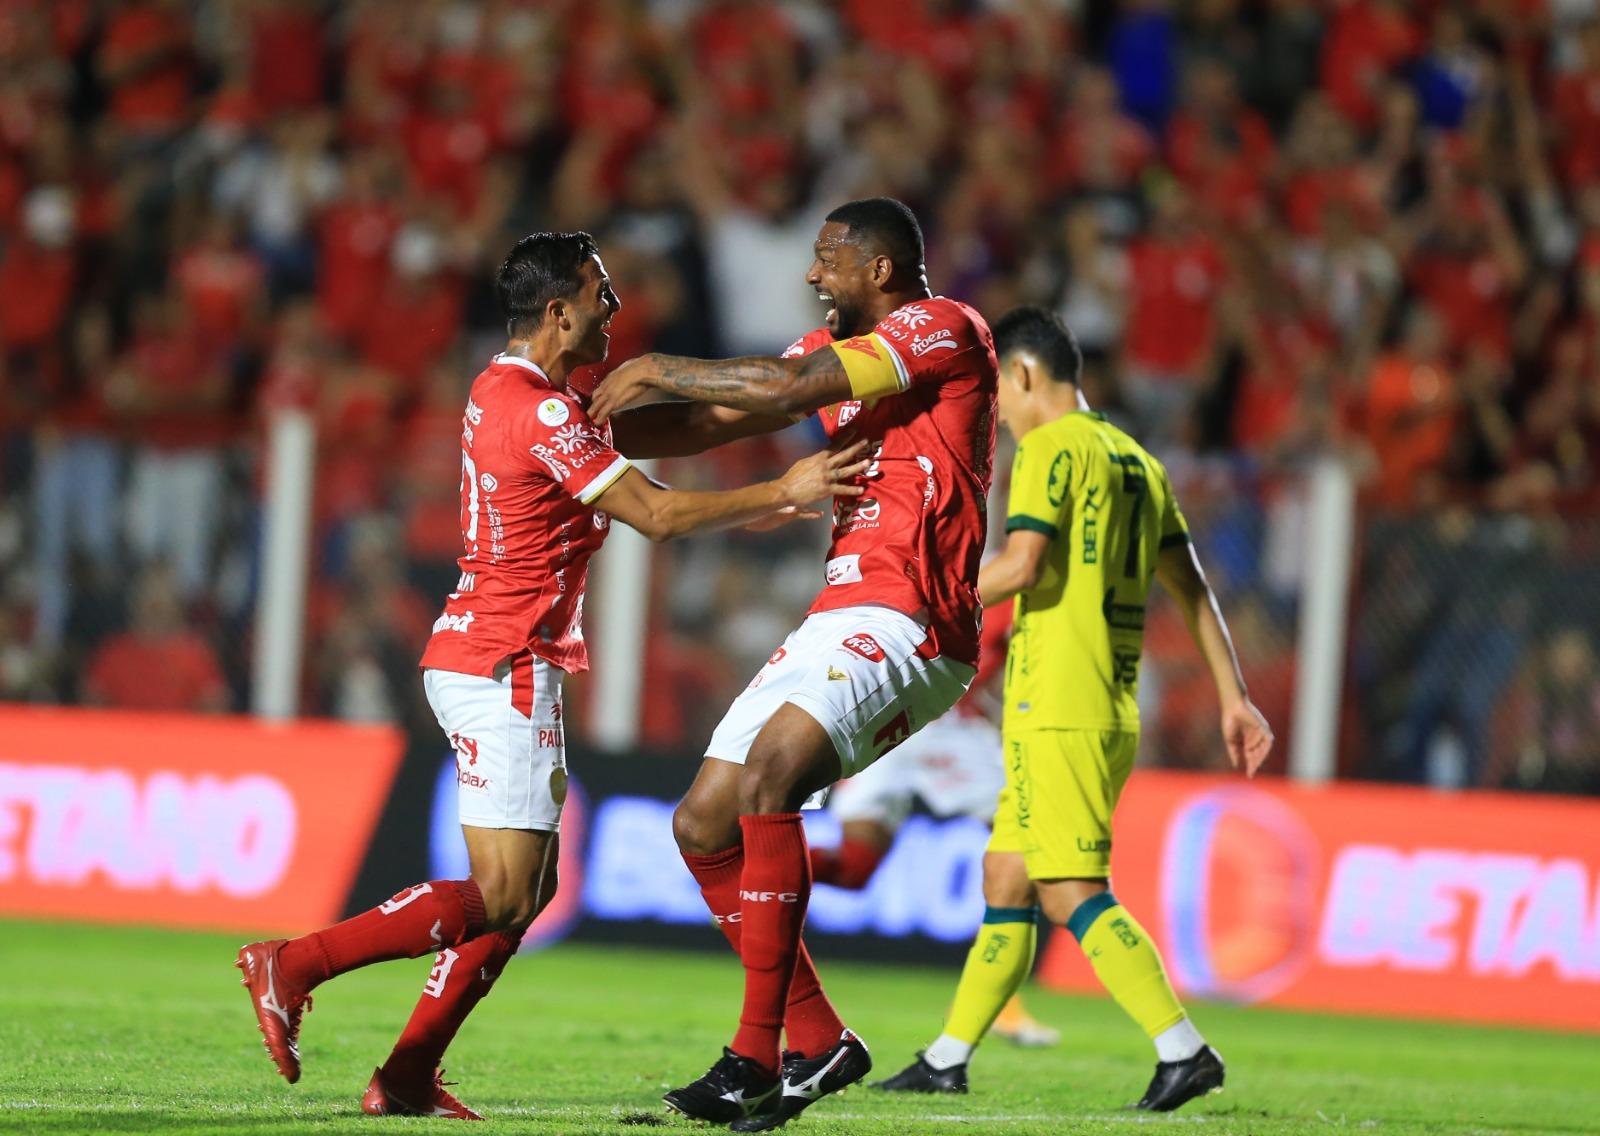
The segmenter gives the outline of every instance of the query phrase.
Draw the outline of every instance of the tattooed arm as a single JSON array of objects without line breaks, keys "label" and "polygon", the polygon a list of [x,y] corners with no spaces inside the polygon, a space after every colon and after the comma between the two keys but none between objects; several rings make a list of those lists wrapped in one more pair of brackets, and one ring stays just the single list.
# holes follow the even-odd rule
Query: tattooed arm
[{"label": "tattooed arm", "polygon": [[796,358],[750,357],[719,361],[702,360],[649,353],[614,370],[597,389],[589,412],[596,422],[602,422],[651,388],[684,398],[762,415],[799,416],[852,397],[851,379],[837,351],[824,349]]},{"label": "tattooed arm", "polygon": [[699,454],[734,440],[782,430],[797,420],[798,416],[753,413],[700,402],[662,401],[611,414],[612,446],[630,458],[686,457]]}]

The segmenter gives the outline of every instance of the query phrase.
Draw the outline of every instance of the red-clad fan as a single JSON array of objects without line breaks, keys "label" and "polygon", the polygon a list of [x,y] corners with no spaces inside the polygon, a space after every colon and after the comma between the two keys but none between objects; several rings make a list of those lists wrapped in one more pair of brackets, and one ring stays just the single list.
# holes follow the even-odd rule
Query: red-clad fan
[{"label": "red-clad fan", "polygon": [[[873,450],[863,496],[836,501],[833,536],[820,593],[803,623],[773,654],[712,735],[701,770],[674,817],[679,847],[721,929],[741,956],[747,981],[740,1028],[724,1055],[701,1079],[665,1095],[668,1105],[688,1115],[755,1132],[780,1125],[818,1099],[860,1079],[872,1066],[865,1045],[833,1012],[800,938],[813,878],[799,807],[813,793],[864,769],[953,706],[972,682],[978,660],[979,607],[976,588],[994,443],[997,366],[989,327],[974,309],[932,293],[925,277],[922,233],[913,212],[893,198],[846,203],[826,216],[806,279],[829,306],[825,326],[800,339],[782,358],[755,357],[717,362],[651,355],[618,368],[596,389],[595,418],[618,423],[619,447],[629,454],[694,452],[736,437],[775,430],[814,412],[834,442],[868,440]],[[696,401],[654,406],[609,418],[649,387]]]},{"label": "red-clad fan", "polygon": [[519,240],[499,269],[495,284],[511,339],[472,384],[461,426],[460,580],[436,622],[421,663],[428,702],[457,753],[461,819],[471,866],[469,879],[418,883],[368,912],[308,936],[247,944],[237,958],[269,1052],[281,1074],[292,1083],[299,1078],[298,1030],[312,989],[333,976],[376,962],[439,952],[418,1004],[393,1053],[373,1077],[361,1104],[368,1113],[478,1118],[443,1086],[439,1061],[466,1015],[489,990],[529,926],[554,895],[560,813],[567,791],[561,703],[562,675],[588,669],[581,622],[588,562],[616,517],[655,540],[781,514],[817,500],[861,493],[851,481],[867,467],[856,445],[802,459],[779,480],[721,493],[678,492],[653,483],[612,447],[609,428],[595,424],[567,383],[573,370],[605,360],[611,320],[620,307],[593,240],[587,233],[538,233]]}]

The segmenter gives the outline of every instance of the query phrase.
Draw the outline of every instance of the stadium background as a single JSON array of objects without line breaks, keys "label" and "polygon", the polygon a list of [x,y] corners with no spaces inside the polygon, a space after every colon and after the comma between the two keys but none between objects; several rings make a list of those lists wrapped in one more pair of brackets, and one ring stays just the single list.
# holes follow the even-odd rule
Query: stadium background
[{"label": "stadium background", "polygon": [[[822,212],[871,192],[908,200],[924,220],[935,288],[995,316],[1019,301],[1047,303],[1075,327],[1088,358],[1085,390],[1167,461],[1230,620],[1251,688],[1284,740],[1271,773],[1291,771],[1298,710],[1312,706],[1332,747],[1294,772],[1466,792],[1374,797],[1420,831],[1389,837],[1401,857],[1443,844],[1467,856],[1531,857],[1523,917],[1538,894],[1575,898],[1569,957],[1525,945],[1519,972],[1556,1018],[1600,997],[1600,871],[1593,848],[1571,837],[1600,816],[1600,12],[1589,2],[0,2],[0,910],[179,922],[301,925],[359,904],[449,856],[448,840],[426,843],[446,750],[422,699],[414,660],[454,576],[459,429],[464,384],[504,340],[488,280],[514,236],[533,228],[587,227],[597,235],[624,303],[613,337],[613,362],[649,349],[699,355],[773,353],[820,321],[802,275]],[[587,934],[657,936],[661,923],[707,942],[697,909],[669,919],[671,884],[629,872],[674,861],[650,808],[686,782],[696,744],[810,601],[825,533],[806,527],[755,536],[729,532],[655,550],[612,541],[644,592],[638,744],[603,754],[597,691],[575,680],[568,689],[578,778],[593,782],[586,824],[623,800],[614,841],[586,848],[569,879],[632,880],[631,893],[570,887],[566,913]],[[247,713],[256,704],[269,440],[277,423],[315,426],[304,654],[291,684],[295,715],[390,729],[278,733],[276,753],[247,758],[245,724],[102,716],[41,707],[78,705],[194,716]],[[232,786],[243,860],[273,830],[244,778],[280,768],[299,816],[291,882],[320,865],[345,882],[321,909],[276,908],[206,859],[227,839],[202,833],[185,853],[133,849],[213,810],[215,781]],[[1144,693],[1146,766],[1201,772],[1182,784],[1204,796],[1223,760],[1202,667],[1169,606],[1151,609]],[[676,485],[729,485],[778,471],[819,440],[804,428],[657,472]],[[1321,896],[1337,851],[1371,835],[1360,818],[1282,838],[1278,881],[1299,879],[1302,852]],[[1251,918],[1283,943],[1238,948],[1241,982],[1295,958],[1319,916],[1259,902]],[[863,952],[954,953],[963,933],[849,922],[838,947]],[[1212,855],[1222,897],[1248,857],[1215,852],[1257,830],[1282,833],[1264,797],[1214,815]],[[65,861],[42,863],[42,818],[51,793],[88,790]],[[1157,814],[1122,838],[1150,857],[1148,887],[1176,821]],[[361,799],[334,855],[308,802]],[[972,852],[973,833],[921,821],[922,846]],[[1401,944],[1371,948],[1369,969],[1428,969]],[[82,818],[122,817],[120,838],[86,850]],[[943,888],[971,913],[973,891],[956,851]],[[627,669],[601,636],[602,675]],[[1218,974],[1200,989],[1254,997]]]}]

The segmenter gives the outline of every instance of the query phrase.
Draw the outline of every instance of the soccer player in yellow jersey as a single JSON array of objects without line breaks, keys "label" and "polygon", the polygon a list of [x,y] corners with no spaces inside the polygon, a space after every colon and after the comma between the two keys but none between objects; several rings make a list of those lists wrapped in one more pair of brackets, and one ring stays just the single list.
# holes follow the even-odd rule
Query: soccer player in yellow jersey
[{"label": "soccer player in yellow jersey", "polygon": [[1218,689],[1224,743],[1231,761],[1253,776],[1272,748],[1273,732],[1248,696],[1221,612],[1197,560],[1164,466],[1089,406],[1077,386],[1082,360],[1069,329],[1043,309],[1022,307],[993,325],[1000,365],[999,415],[1017,440],[1003,550],[982,568],[978,586],[985,606],[1015,597],[1015,623],[1005,674],[1003,733],[1007,775],[984,865],[986,916],[965,965],[945,1030],[908,1068],[876,1087],[893,1091],[966,1092],[968,1060],[1000,1010],[1032,968],[1038,914],[1073,933],[1107,991],[1154,1042],[1159,1057],[1155,1075],[1137,1107],[1166,1112],[1223,1085],[1224,1063],[1189,1020],[1166,978],[1161,956],[1140,924],[1109,891],[1113,811],[1134,763],[1140,725],[1136,698],[1145,604],[1154,579],[1177,600]]}]

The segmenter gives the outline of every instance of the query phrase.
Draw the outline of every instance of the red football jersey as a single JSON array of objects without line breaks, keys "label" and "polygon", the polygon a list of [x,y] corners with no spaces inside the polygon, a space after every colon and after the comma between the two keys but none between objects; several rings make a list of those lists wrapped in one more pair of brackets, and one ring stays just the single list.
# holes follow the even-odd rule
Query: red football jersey
[{"label": "red football jersey", "polygon": [[541,369],[525,359],[501,354],[474,380],[463,421],[460,519],[464,548],[458,590],[449,596],[421,660],[420,666],[490,677],[500,661],[527,650],[569,673],[587,670],[589,660],[580,625],[588,562],[607,534],[609,518],[592,503],[629,468],[629,462],[610,445],[610,427],[596,427],[577,398],[553,387]]},{"label": "red football jersey", "polygon": [[[833,536],[825,570],[825,584],[811,611],[874,603],[912,614],[925,609],[929,615],[931,646],[939,653],[976,667],[978,661],[980,610],[976,583],[987,530],[986,507],[994,452],[998,365],[989,326],[975,309],[941,296],[902,306],[879,323],[870,334],[839,342],[836,347],[874,355],[885,350],[898,376],[899,392],[872,400],[847,400],[817,412],[829,436],[847,444],[865,437],[879,444],[861,498],[836,498]],[[825,328],[811,332],[789,348],[785,356],[803,355],[836,342]]]}]

